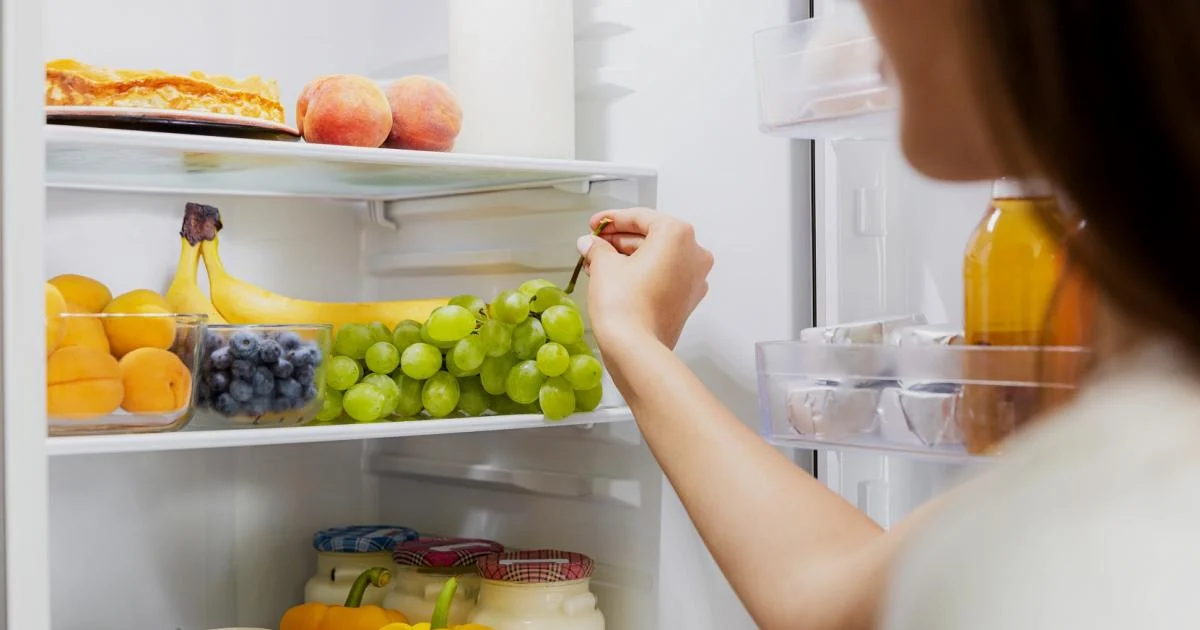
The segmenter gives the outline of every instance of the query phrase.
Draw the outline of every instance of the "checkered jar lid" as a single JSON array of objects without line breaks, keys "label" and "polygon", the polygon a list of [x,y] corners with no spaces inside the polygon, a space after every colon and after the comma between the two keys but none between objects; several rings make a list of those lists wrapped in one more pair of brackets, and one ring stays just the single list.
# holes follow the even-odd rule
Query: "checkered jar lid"
[{"label": "checkered jar lid", "polygon": [[479,560],[476,567],[480,576],[489,580],[527,584],[564,582],[584,579],[591,576],[594,568],[594,561],[586,556],[577,553],[553,550],[527,550],[490,555]]},{"label": "checkered jar lid", "polygon": [[313,537],[313,547],[320,552],[349,553],[382,553],[392,551],[397,544],[417,539],[418,535],[414,530],[405,527],[385,525],[365,525],[333,528],[317,531]]},{"label": "checkered jar lid", "polygon": [[483,539],[445,538],[433,540],[421,539],[397,544],[393,552],[393,558],[398,566],[447,568],[471,566],[479,559],[488,555],[503,552],[505,548],[497,542]]}]

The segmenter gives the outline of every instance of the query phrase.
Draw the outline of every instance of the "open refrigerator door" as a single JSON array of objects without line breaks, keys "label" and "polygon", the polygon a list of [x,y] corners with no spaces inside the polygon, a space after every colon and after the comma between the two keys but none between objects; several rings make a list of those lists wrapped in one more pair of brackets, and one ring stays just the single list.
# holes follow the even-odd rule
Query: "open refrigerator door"
[{"label": "open refrigerator door", "polygon": [[1075,386],[1088,354],[1079,348],[982,348],[963,345],[964,251],[992,199],[989,184],[951,185],[930,181],[907,166],[897,142],[899,94],[885,77],[883,54],[860,5],[852,0],[816,1],[814,17],[763,31],[756,35],[761,127],[772,135],[813,140],[815,324],[821,328],[803,332],[798,342],[759,345],[759,374],[763,433],[774,443],[791,448],[818,449],[818,477],[887,528],[988,460],[964,449],[963,427],[968,414],[999,417],[1006,402],[985,410],[966,409],[963,395],[995,395],[994,402],[1068,394]]}]

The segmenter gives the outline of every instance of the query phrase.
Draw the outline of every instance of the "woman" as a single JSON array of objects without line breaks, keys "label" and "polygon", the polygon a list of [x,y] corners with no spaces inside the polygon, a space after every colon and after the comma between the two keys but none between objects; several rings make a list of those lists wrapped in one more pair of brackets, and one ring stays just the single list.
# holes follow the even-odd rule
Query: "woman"
[{"label": "woman", "polygon": [[1200,356],[1200,294],[1191,287],[1197,264],[1189,257],[1200,222],[1200,137],[1200,4],[1190,0],[862,0],[902,90],[902,142],[910,163],[927,175],[949,181],[1035,176],[1050,179],[1088,221],[1090,237],[1078,253],[1116,313],[1096,347],[1104,366],[1070,407],[1024,429],[998,465],[888,533],[783,458],[731,414],[671,352],[685,321],[705,293],[712,256],[697,244],[690,225],[644,208],[601,213],[615,221],[600,238],[579,239],[590,266],[589,306],[595,332],[617,384],[634,411],[642,432],[721,567],[758,623],[765,628],[949,630],[1100,628],[1200,628],[1200,609],[1192,592],[1200,581],[1200,377],[1193,367]]}]

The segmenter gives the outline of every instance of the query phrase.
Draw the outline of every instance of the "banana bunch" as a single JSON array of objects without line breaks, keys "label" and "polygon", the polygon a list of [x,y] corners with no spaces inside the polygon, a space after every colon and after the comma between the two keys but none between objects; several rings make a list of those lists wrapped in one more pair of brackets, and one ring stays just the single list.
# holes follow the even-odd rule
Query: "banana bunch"
[{"label": "banana bunch", "polygon": [[[182,251],[174,280],[167,294],[168,302],[175,308],[187,307],[183,312],[201,312],[210,314],[210,323],[259,324],[332,324],[335,330],[348,323],[382,322],[390,328],[407,319],[425,321],[433,310],[448,303],[446,299],[431,299],[379,302],[329,303],[297,299],[277,294],[234,277],[226,271],[220,258],[218,233],[222,226],[218,208],[188,202],[181,232]],[[204,296],[196,283],[198,260],[203,256],[211,293],[211,302]]]}]

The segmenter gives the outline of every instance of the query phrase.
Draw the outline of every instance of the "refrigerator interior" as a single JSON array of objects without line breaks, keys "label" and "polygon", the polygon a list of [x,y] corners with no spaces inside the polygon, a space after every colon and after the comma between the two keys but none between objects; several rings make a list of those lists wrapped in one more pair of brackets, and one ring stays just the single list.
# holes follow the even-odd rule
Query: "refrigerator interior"
[{"label": "refrigerator interior", "polygon": [[[451,196],[392,204],[382,218],[360,201],[176,191],[101,190],[101,182],[47,189],[44,217],[5,218],[6,232],[23,225],[41,239],[42,266],[21,271],[26,288],[60,272],[86,273],[107,282],[114,294],[139,287],[165,289],[178,258],[178,226],[185,201],[212,203],[223,213],[222,256],[234,275],[281,293],[318,300],[394,299],[468,292],[489,296],[533,276],[565,277],[574,261],[573,242],[589,215],[602,208],[649,204],[690,220],[718,259],[709,294],[677,348],[681,356],[747,423],[756,424],[753,342],[794,337],[813,315],[810,145],[763,136],[757,129],[751,38],[755,31],[808,14],[808,1],[770,0],[754,4],[580,0],[576,4],[577,157],[652,166],[658,176],[594,184],[585,191],[569,187]],[[599,563],[593,586],[611,628],[631,628],[654,620],[667,627],[722,628],[752,625],[706,551],[631,422],[435,436],[222,448],[80,454],[49,442],[22,460],[14,451],[21,436],[6,429],[6,469],[28,465],[27,495],[6,498],[9,626],[25,629],[275,627],[282,610],[300,601],[303,583],[315,571],[310,535],[323,526],[370,522],[402,523],[425,533],[491,537],[513,547],[557,547],[587,553]],[[262,75],[279,81],[289,117],[302,84],[320,74],[354,71],[382,81],[414,72],[446,78],[446,11],[440,2],[361,0],[337,6],[317,1],[168,3],[128,0],[101,5],[73,0],[20,1],[26,26],[41,20],[40,34],[8,39],[5,51],[20,44],[27,87],[45,59],[68,57],[103,66]],[[7,318],[8,330],[34,336],[41,319]],[[45,497],[38,494],[38,461],[49,469]],[[13,538],[23,531],[31,543],[17,554]],[[44,585],[38,550],[49,556]],[[5,99],[15,98],[6,74]]]}]

